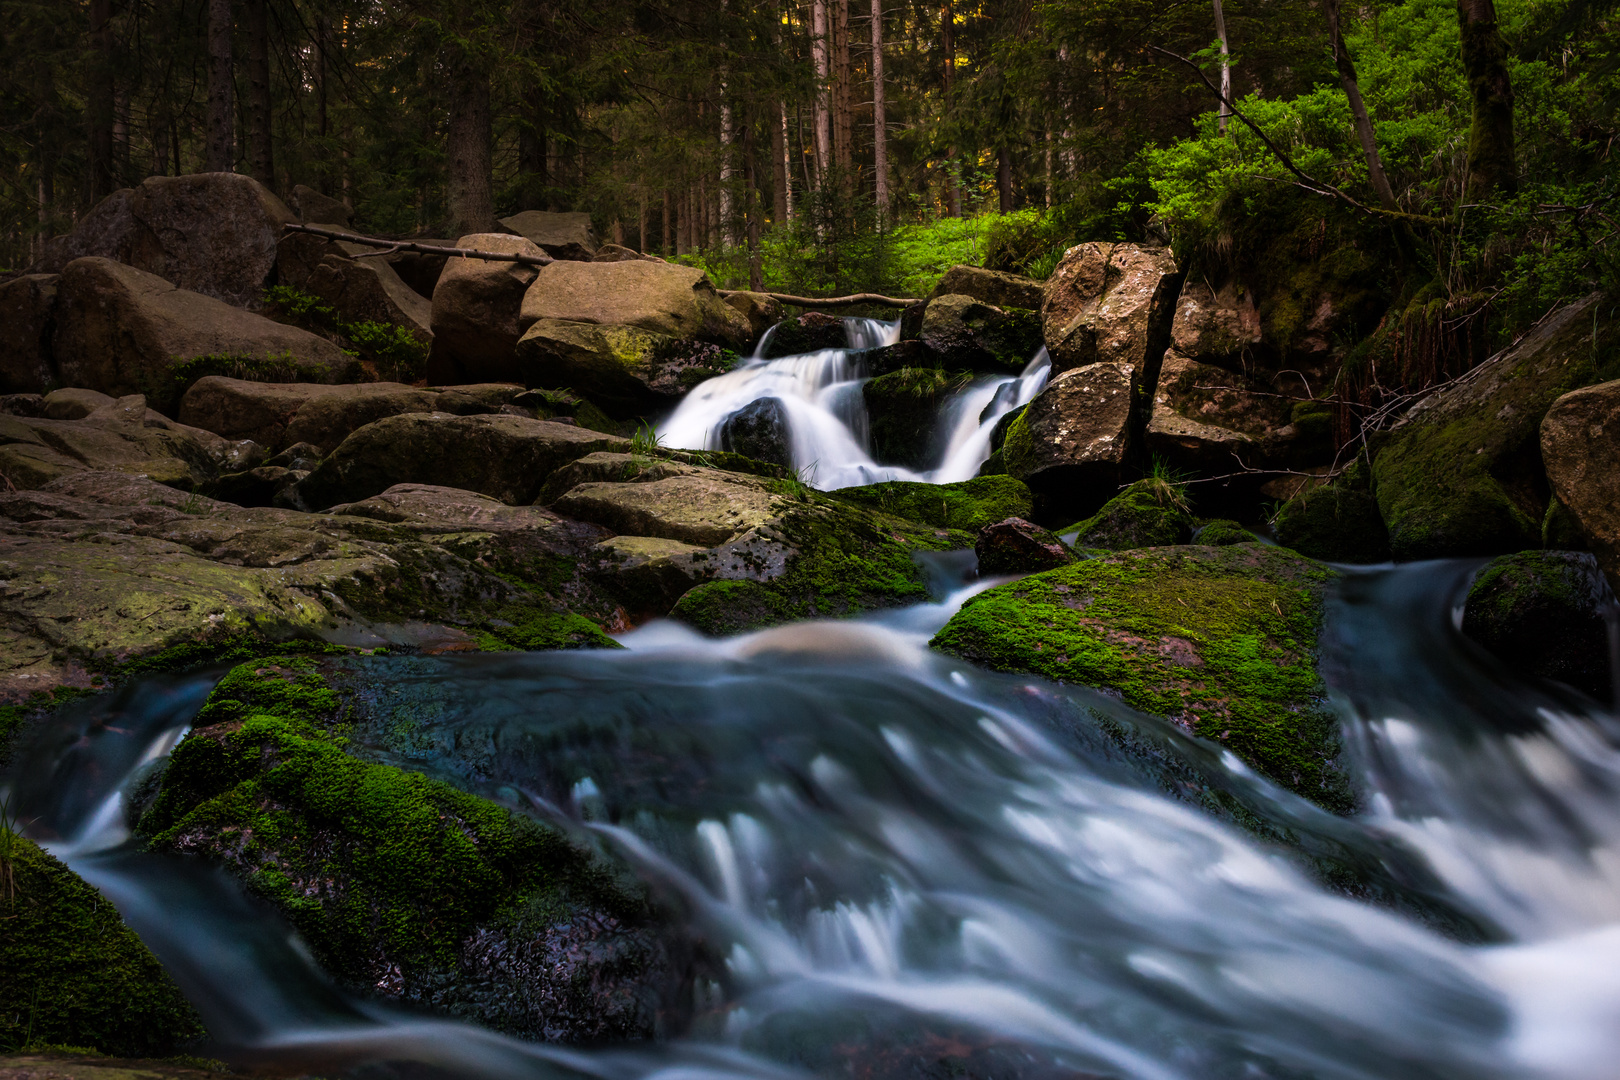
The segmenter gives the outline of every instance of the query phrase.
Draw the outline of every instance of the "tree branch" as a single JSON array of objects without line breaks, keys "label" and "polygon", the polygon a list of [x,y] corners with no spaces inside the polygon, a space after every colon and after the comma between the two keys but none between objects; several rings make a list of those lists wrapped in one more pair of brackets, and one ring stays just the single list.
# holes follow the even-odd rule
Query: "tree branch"
[{"label": "tree branch", "polygon": [[402,251],[420,254],[467,258],[499,262],[511,262],[535,266],[545,266],[555,261],[552,257],[543,254],[538,256],[519,253],[504,253],[424,244],[411,241],[383,240],[321,227],[288,222],[282,227],[286,230],[306,233],[337,241],[387,249],[375,254],[386,254],[396,251]]},{"label": "tree branch", "polygon": [[[783,304],[802,307],[840,307],[864,304],[901,308],[922,302],[921,298],[894,298],[872,293],[863,293],[839,297],[823,298],[813,298],[774,293],[763,293]],[[725,297],[750,290],[718,290],[721,296]]]}]

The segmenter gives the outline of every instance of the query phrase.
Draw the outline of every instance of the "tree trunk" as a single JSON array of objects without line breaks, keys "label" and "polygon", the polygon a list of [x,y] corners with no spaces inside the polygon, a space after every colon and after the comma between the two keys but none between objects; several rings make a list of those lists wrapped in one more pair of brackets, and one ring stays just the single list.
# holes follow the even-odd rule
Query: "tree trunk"
[{"label": "tree trunk", "polygon": [[1383,168],[1377,147],[1375,133],[1361,95],[1355,70],[1342,37],[1338,0],[1323,0],[1334,57],[1342,85],[1346,94],[1369,172],[1369,178],[1383,208],[1392,211],[1398,209],[1398,204]]},{"label": "tree trunk", "polygon": [[1231,116],[1231,110],[1227,103],[1231,98],[1231,74],[1229,44],[1225,24],[1222,0],[1212,0],[1215,27],[1220,50],[1221,95],[1223,99],[1218,116],[1218,129],[1224,136]]},{"label": "tree trunk", "polygon": [[648,241],[647,237],[649,218],[646,194],[643,190],[639,197],[637,237],[637,250],[644,253],[649,251]]},{"label": "tree trunk", "polygon": [[490,75],[484,66],[457,48],[448,67],[449,111],[446,140],[447,168],[447,191],[451,229],[456,236],[493,231],[494,225],[491,173],[492,125]]},{"label": "tree trunk", "polygon": [[850,184],[853,161],[853,115],[852,70],[850,47],[849,0],[833,0],[832,21],[833,51],[832,57],[833,75],[833,121],[834,163],[839,171],[844,185]]},{"label": "tree trunk", "polygon": [[[315,78],[317,101],[317,129],[322,142],[320,153],[324,155],[326,148],[324,144],[329,131],[328,90],[328,58],[329,26],[325,17],[317,15],[315,21],[315,40],[314,44]],[[332,192],[331,169],[322,167],[317,175],[320,193],[330,196]]]},{"label": "tree trunk", "polygon": [[1470,91],[1472,106],[1469,138],[1467,191],[1470,198],[1483,197],[1494,188],[1510,195],[1517,191],[1515,140],[1513,121],[1513,90],[1506,66],[1507,46],[1499,30],[1493,0],[1458,0],[1457,6],[1461,43],[1461,56]]},{"label": "tree trunk", "polygon": [[1009,148],[1004,144],[997,147],[998,167],[997,171],[998,187],[998,201],[999,211],[1004,214],[1012,212],[1013,206],[1012,157]]},{"label": "tree trunk", "polygon": [[92,203],[99,202],[115,189],[113,166],[113,130],[116,112],[111,30],[112,0],[91,0],[89,8],[90,35],[93,52],[88,81],[86,113],[90,177],[89,194]]},{"label": "tree trunk", "polygon": [[816,82],[813,112],[813,124],[815,145],[814,180],[818,189],[831,162],[831,138],[829,108],[829,89],[828,24],[826,0],[811,0],[811,47],[814,77]]},{"label": "tree trunk", "polygon": [[[944,54],[943,73],[943,87],[947,110],[951,107],[952,90],[954,81],[954,16],[949,2],[943,6],[941,42]],[[962,208],[960,186],[956,173],[957,148],[953,145],[947,150],[947,172],[948,216],[962,217]]]},{"label": "tree trunk", "polygon": [[534,96],[534,103],[519,128],[518,151],[518,166],[521,178],[522,204],[524,209],[546,209],[550,184],[548,119],[543,97],[537,92]]},{"label": "tree trunk", "polygon": [[673,197],[670,190],[665,189],[662,194],[662,204],[661,227],[662,238],[661,253],[667,256],[673,252],[675,243],[675,214]]},{"label": "tree trunk", "polygon": [[888,215],[888,197],[886,137],[885,90],[883,62],[883,21],[882,0],[871,0],[871,30],[874,132],[874,171],[876,187],[876,204],[880,226],[886,222]]},{"label": "tree trunk", "polygon": [[722,79],[720,90],[720,118],[721,152],[718,196],[719,200],[718,213],[722,245],[729,247],[735,246],[737,242],[733,219],[734,215],[731,185],[734,179],[733,154],[733,145],[735,138],[731,105],[726,95],[726,82]]},{"label": "tree trunk", "polygon": [[273,191],[276,187],[273,154],[272,109],[268,20],[268,0],[246,0],[245,6],[248,38],[249,113],[248,136],[249,163],[251,174],[262,184]]},{"label": "tree trunk", "polygon": [[772,128],[773,218],[777,224],[784,224],[791,220],[790,212],[791,198],[790,188],[792,174],[789,150],[787,115],[785,103],[778,102]]},{"label": "tree trunk", "polygon": [[208,60],[207,123],[205,169],[211,172],[230,172],[235,164],[231,0],[208,0],[207,15]]}]

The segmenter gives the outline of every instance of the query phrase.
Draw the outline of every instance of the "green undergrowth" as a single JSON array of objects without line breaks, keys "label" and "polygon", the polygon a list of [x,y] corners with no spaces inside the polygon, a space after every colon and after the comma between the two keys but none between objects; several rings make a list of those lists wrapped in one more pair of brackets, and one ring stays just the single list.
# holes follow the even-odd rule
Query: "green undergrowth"
[{"label": "green undergrowth", "polygon": [[1330,569],[1293,553],[1255,543],[1226,546],[1139,550],[1086,560],[992,589],[971,598],[931,643],[938,649],[994,669],[1025,672],[1115,692],[1130,706],[1171,719],[1200,736],[1214,740],[1278,783],[1338,814],[1352,811],[1356,800],[1337,762],[1341,741],[1315,663],[1324,589],[1333,576]]},{"label": "green undergrowth", "polygon": [[938,528],[951,528],[972,532],[1011,517],[1028,518],[1033,511],[1032,495],[1025,484],[1009,476],[993,475],[942,485],[905,481],[889,481],[858,487],[839,489],[831,494],[837,498]]},{"label": "green undergrowth", "polygon": [[596,624],[583,616],[569,611],[524,613],[516,622],[504,625],[506,620],[492,621],[472,635],[482,651],[527,651],[590,648],[618,649],[623,647]]},{"label": "green undergrowth", "polygon": [[169,369],[173,386],[166,389],[175,397],[202,378],[216,375],[242,380],[275,383],[313,382],[320,383],[360,382],[363,374],[358,359],[340,372],[333,372],[328,367],[296,358],[288,352],[266,357],[241,354],[213,354],[174,360]]},{"label": "green undergrowth", "polygon": [[318,297],[287,286],[273,286],[265,290],[264,297],[272,313],[290,324],[314,331],[325,331],[339,339],[338,343],[351,355],[369,362],[374,366],[378,378],[388,381],[414,382],[423,376],[430,346],[404,326],[368,320],[352,321],[343,318],[337,310]]}]

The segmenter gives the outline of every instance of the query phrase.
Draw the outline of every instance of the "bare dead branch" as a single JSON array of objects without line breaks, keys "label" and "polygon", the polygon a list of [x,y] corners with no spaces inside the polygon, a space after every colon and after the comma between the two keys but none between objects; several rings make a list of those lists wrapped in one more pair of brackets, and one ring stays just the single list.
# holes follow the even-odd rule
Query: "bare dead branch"
[{"label": "bare dead branch", "polygon": [[288,222],[283,228],[289,231],[306,233],[341,242],[388,249],[378,254],[402,251],[420,254],[466,258],[497,262],[509,262],[535,266],[545,266],[555,261],[552,257],[542,254],[538,256],[520,253],[503,253],[464,248],[422,244],[411,241],[385,240],[314,226]]}]

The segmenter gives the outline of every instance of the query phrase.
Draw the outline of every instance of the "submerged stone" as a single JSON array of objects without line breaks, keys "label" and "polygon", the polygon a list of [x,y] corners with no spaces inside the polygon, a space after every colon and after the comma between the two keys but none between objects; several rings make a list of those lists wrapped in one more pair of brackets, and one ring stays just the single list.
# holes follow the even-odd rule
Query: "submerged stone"
[{"label": "submerged stone", "polygon": [[790,468],[792,464],[791,433],[785,406],[778,397],[758,398],[726,418],[721,427],[721,445],[724,450]]},{"label": "submerged stone", "polygon": [[971,380],[971,372],[947,372],[938,368],[904,368],[872,379],[863,385],[862,392],[869,420],[870,440],[874,460],[920,471],[932,465],[937,445],[940,412],[947,400]]},{"label": "submerged stone", "polygon": [[1609,623],[1615,614],[1615,599],[1591,554],[1555,551],[1527,551],[1494,559],[1479,571],[1470,589],[1464,611],[1461,631],[1511,668],[1523,674],[1563,682],[1602,702],[1613,700]]}]

